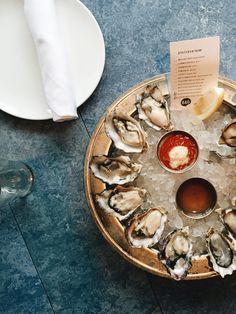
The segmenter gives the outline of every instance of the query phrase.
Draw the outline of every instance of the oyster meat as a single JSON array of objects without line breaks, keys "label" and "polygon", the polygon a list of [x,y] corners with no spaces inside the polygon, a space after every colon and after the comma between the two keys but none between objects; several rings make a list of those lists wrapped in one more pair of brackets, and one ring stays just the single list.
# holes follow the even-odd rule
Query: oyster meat
[{"label": "oyster meat", "polygon": [[146,190],[141,188],[133,187],[132,186],[128,187],[117,186],[114,190],[105,190],[100,194],[96,194],[95,198],[100,208],[109,214],[116,217],[121,221],[128,218],[143,202],[145,198],[146,194]]},{"label": "oyster meat", "polygon": [[158,254],[159,258],[166,267],[168,271],[175,280],[180,280],[186,276],[188,271],[191,266],[191,259],[193,254],[192,249],[192,243],[189,237],[189,227],[184,227],[183,229],[175,230],[168,234],[163,243],[163,247]]},{"label": "oyster meat", "polygon": [[217,231],[212,228],[210,228],[207,234],[206,238],[207,246],[209,254],[209,258],[212,264],[213,269],[223,277],[226,275],[231,275],[232,273],[236,268],[236,264],[235,253],[231,243],[227,236],[222,233]]},{"label": "oyster meat", "polygon": [[235,196],[231,199],[231,203],[236,209],[236,196]]},{"label": "oyster meat", "polygon": [[220,208],[215,211],[219,214],[219,217],[221,221],[225,226],[228,231],[236,238],[236,208],[233,208],[225,209]]},{"label": "oyster meat", "polygon": [[131,246],[138,248],[145,247],[150,247],[156,244],[159,240],[164,230],[165,222],[166,224],[167,218],[166,211],[160,207],[155,208],[151,208],[146,212],[140,215],[135,217],[129,224],[125,231],[126,237]]},{"label": "oyster meat", "polygon": [[226,126],[222,131],[221,138],[220,136],[219,144],[225,144],[231,147],[236,147],[236,120],[234,120]]},{"label": "oyster meat", "polygon": [[228,239],[231,243],[232,248],[236,251],[236,208],[232,208],[224,209],[220,208],[216,210],[215,210],[219,215],[220,221],[222,222],[226,229],[226,235]]},{"label": "oyster meat", "polygon": [[142,94],[137,96],[136,106],[138,110],[139,118],[143,120],[150,126],[158,131],[162,129],[169,130],[172,128],[170,120],[170,113],[168,105],[161,92],[157,85],[154,86],[148,85],[145,90]]},{"label": "oyster meat", "polygon": [[98,178],[102,180],[102,181],[111,185],[116,184],[122,185],[134,181],[142,169],[142,165],[136,163],[132,163],[128,156],[109,157],[107,156],[104,155],[100,156],[94,156],[90,164],[90,167],[94,175]]},{"label": "oyster meat", "polygon": [[105,125],[106,132],[109,137],[113,140],[114,144],[117,148],[122,150],[128,153],[141,153],[146,146],[146,133],[142,128],[139,122],[132,117],[124,114],[124,113],[114,110],[106,116]]}]

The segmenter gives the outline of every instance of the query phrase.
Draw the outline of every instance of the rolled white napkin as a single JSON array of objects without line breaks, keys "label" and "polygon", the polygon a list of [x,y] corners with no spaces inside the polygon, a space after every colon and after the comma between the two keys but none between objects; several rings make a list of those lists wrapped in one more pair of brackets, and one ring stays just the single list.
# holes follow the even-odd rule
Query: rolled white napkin
[{"label": "rolled white napkin", "polygon": [[48,105],[52,113],[53,120],[59,122],[67,120],[76,119],[77,117],[77,109],[76,102],[69,71],[69,67],[67,61],[67,55],[60,36],[56,15],[54,0],[24,0],[24,8],[25,14],[36,48],[42,76],[45,94]]}]

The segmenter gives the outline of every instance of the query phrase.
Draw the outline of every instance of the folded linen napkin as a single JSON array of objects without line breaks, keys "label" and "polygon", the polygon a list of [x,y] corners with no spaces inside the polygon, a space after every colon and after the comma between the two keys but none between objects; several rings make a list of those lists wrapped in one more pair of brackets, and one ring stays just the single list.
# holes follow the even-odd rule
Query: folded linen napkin
[{"label": "folded linen napkin", "polygon": [[68,66],[66,51],[61,39],[57,22],[55,8],[54,0],[24,0],[24,8],[25,14],[36,48],[42,76],[45,94],[48,105],[52,113],[53,120],[59,122],[67,120],[76,119],[77,117],[76,103]]}]

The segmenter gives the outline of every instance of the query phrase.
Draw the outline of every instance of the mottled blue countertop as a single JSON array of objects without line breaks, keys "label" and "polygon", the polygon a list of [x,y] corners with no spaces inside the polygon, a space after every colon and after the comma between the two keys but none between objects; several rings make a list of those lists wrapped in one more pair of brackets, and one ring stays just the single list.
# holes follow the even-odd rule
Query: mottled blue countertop
[{"label": "mottled blue countertop", "polygon": [[0,313],[56,313],[60,314],[89,313],[236,313],[236,275],[195,282],[176,282],[156,277],[141,270],[128,263],[114,251],[99,232],[90,214],[86,201],[83,185],[83,165],[86,148],[95,125],[108,106],[121,94],[134,85],[157,74],[169,71],[169,42],[173,41],[219,35],[221,39],[221,61],[220,74],[236,81],[236,26],[235,22],[236,4],[234,0],[214,1],[196,0],[124,0],[120,1],[104,0],[83,0],[84,4],[93,12],[103,32],[106,46],[106,63],[104,73],[98,88],[90,98],[79,110],[79,119],[69,123],[56,124],[51,121],[38,122],[22,120],[0,112],[0,143],[1,155],[7,158],[23,160],[31,166],[36,177],[34,191],[25,199],[13,202],[0,210]]}]

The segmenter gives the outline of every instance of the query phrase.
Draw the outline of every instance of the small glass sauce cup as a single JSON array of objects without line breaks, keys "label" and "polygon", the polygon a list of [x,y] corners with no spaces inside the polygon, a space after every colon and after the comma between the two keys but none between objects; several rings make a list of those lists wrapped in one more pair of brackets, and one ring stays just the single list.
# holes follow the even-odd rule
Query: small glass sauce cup
[{"label": "small glass sauce cup", "polygon": [[[175,173],[183,173],[191,169],[195,164],[198,158],[199,152],[199,148],[197,142],[193,136],[186,132],[181,130],[174,130],[164,134],[159,140],[157,146],[157,154],[158,160],[161,166],[161,167],[170,172]],[[161,147],[162,149],[164,143],[171,138],[175,138],[173,137],[180,135],[186,138],[187,139],[189,139],[189,143],[193,144],[195,147],[195,152],[194,157],[190,164],[186,166],[181,169],[174,169],[170,167],[169,167],[163,162],[161,154]],[[184,145],[175,145],[178,146],[186,146]]]}]

